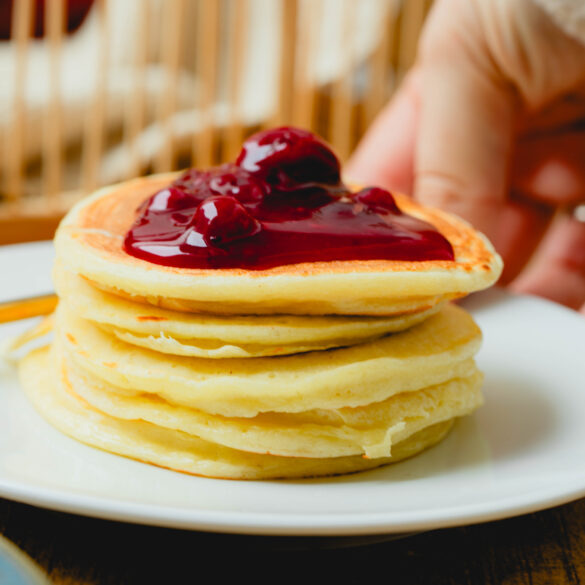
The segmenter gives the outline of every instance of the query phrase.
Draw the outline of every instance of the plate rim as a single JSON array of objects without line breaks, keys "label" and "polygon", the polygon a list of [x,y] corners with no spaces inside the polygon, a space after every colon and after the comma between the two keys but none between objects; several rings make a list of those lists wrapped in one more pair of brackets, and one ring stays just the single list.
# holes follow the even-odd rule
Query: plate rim
[{"label": "plate rim", "polygon": [[56,511],[99,519],[183,530],[193,530],[218,533],[267,536],[342,536],[392,535],[465,526],[501,520],[541,511],[572,502],[585,495],[585,473],[583,484],[564,491],[554,491],[545,496],[537,489],[529,501],[518,495],[504,500],[506,505],[478,507],[476,504],[456,507],[457,513],[450,513],[451,508],[445,508],[446,512],[407,521],[388,520],[396,513],[354,513],[329,515],[299,514],[287,516],[284,523],[282,514],[272,512],[263,514],[229,511],[203,510],[119,501],[104,497],[65,493],[57,489],[21,486],[0,479],[0,496],[12,501]]}]

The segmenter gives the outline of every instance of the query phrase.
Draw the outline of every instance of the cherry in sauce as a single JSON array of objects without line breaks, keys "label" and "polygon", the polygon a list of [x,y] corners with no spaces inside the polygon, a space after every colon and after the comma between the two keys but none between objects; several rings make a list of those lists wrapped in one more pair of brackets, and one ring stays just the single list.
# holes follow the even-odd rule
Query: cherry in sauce
[{"label": "cherry in sauce", "polygon": [[279,192],[299,191],[318,188],[334,190],[340,186],[341,182],[340,164],[336,156],[322,140],[308,131],[289,127],[268,130],[255,134],[245,142],[239,155],[236,160],[236,164],[264,182],[272,190]]},{"label": "cherry in sauce", "polygon": [[187,268],[223,268],[266,269],[281,265],[321,261],[385,259],[392,260],[453,260],[453,250],[448,241],[431,225],[402,212],[389,192],[373,186],[352,194],[341,181],[339,161],[325,143],[307,131],[285,127],[258,133],[246,141],[236,162],[203,171],[190,169],[166,188],[154,194],[139,208],[139,216],[124,240],[125,250],[132,255],[154,263]]}]

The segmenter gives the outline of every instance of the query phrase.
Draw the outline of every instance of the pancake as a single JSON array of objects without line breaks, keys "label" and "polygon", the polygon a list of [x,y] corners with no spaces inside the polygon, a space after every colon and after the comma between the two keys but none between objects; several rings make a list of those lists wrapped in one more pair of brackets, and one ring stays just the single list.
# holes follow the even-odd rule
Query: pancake
[{"label": "pancake", "polygon": [[[469,313],[449,301],[491,286],[499,277],[503,264],[489,242],[464,221],[440,211],[423,208],[410,199],[372,186],[351,194],[341,180],[339,161],[321,140],[301,129],[279,128],[249,137],[235,163],[179,175],[155,175],[104,188],[78,203],[66,216],[56,232],[54,279],[60,302],[52,319],[54,334],[49,346],[26,355],[20,366],[22,385],[37,410],[58,429],[83,443],[140,461],[206,477],[248,479],[319,477],[365,470],[413,456],[443,440],[457,419],[482,406],[482,377],[474,358],[481,344],[481,332]],[[313,261],[319,258],[360,258],[364,256],[407,257],[412,260],[347,260]]]},{"label": "pancake", "polygon": [[[365,470],[400,461],[420,453],[442,440],[452,427],[453,419],[431,425],[392,446],[392,456],[368,459],[362,456],[350,456],[319,458],[286,457],[248,452],[218,445],[184,432],[163,427],[141,420],[125,420],[111,416],[93,407],[78,396],[65,371],[56,371],[56,361],[49,348],[45,347],[32,352],[23,359],[20,370],[21,383],[28,397],[43,416],[59,430],[77,440],[106,451],[177,471],[209,477],[254,480],[264,479],[301,478],[342,474]],[[55,374],[47,377],[47,371]]]},{"label": "pancake", "polygon": [[184,313],[162,309],[148,304],[134,302],[99,290],[87,283],[83,278],[57,267],[54,271],[55,286],[62,303],[77,315],[94,323],[125,342],[168,354],[208,358],[234,358],[284,355],[340,347],[369,341],[387,334],[405,330],[421,322],[439,309],[440,305],[425,311],[391,317],[272,315],[254,316],[250,315],[234,316]]},{"label": "pancake", "polygon": [[455,253],[455,260],[411,261],[367,260],[298,263],[264,270],[226,269],[184,269],[151,263],[129,255],[123,250],[123,237],[135,220],[138,206],[152,194],[168,185],[178,175],[166,174],[138,179],[102,189],[77,204],[67,215],[56,233],[55,244],[58,258],[66,269],[80,275],[95,286],[132,300],[181,311],[221,314],[269,314],[273,313],[311,315],[338,314],[361,315],[393,315],[427,310],[446,300],[457,298],[492,285],[501,274],[502,262],[489,242],[464,221],[440,211],[423,208],[407,197],[396,195],[396,202],[403,211],[432,224],[450,241]]},{"label": "pancake", "polygon": [[213,415],[194,409],[174,405],[156,396],[140,394],[130,396],[107,384],[64,365],[65,369],[77,395],[102,412],[119,419],[147,421],[158,426],[181,431],[218,444],[249,452],[264,453],[286,457],[337,457],[351,455],[363,455],[369,458],[390,456],[394,445],[426,427],[470,413],[483,403],[480,389],[483,377],[477,370],[467,378],[458,378],[413,392],[401,393],[381,402],[360,407],[331,410],[317,410],[294,414],[278,413],[262,413],[252,418],[232,418]]},{"label": "pancake", "polygon": [[406,331],[350,347],[289,356],[248,359],[213,360],[166,355],[127,344],[68,311],[66,306],[60,306],[55,317],[56,340],[73,363],[83,371],[107,383],[131,393],[155,394],[169,402],[229,417],[252,417],[261,412],[301,412],[309,410],[357,407],[384,400],[395,394],[416,390],[475,373],[473,358],[481,343],[481,332],[469,314],[457,306],[447,305],[438,313]]}]

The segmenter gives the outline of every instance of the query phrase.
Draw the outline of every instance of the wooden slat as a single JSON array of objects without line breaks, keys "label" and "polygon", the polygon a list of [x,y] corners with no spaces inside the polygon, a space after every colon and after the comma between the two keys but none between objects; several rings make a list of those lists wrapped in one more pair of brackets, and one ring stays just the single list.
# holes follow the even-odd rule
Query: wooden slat
[{"label": "wooden slat", "polygon": [[181,62],[181,47],[185,22],[185,0],[174,0],[165,4],[164,19],[161,33],[160,42],[162,61],[167,77],[167,84],[161,98],[158,118],[163,134],[163,145],[156,158],[154,167],[156,172],[164,172],[172,170],[174,162],[174,140],[172,124],[172,117],[176,110],[176,94]]},{"label": "wooden slat", "polygon": [[220,4],[218,0],[199,0],[197,15],[197,35],[196,52],[197,62],[196,66],[198,79],[200,83],[199,90],[195,105],[200,112],[201,128],[194,136],[193,147],[193,164],[202,167],[211,166],[215,161],[215,134],[214,129],[215,121],[213,112],[216,93],[217,79]]},{"label": "wooden slat", "polygon": [[333,83],[332,94],[331,111],[329,121],[329,133],[330,140],[336,152],[342,161],[347,159],[352,149],[353,119],[353,97],[354,49],[352,40],[355,36],[351,34],[353,23],[353,13],[356,5],[353,0],[340,0],[340,6],[343,16],[343,37],[345,41],[340,48],[343,52],[342,62],[347,64],[346,68],[340,72],[340,79]]},{"label": "wooden slat", "polygon": [[364,98],[364,114],[363,127],[367,128],[388,99],[392,86],[393,75],[391,70],[390,53],[393,42],[393,34],[395,30],[399,4],[398,0],[379,0],[386,5],[382,7],[384,15],[384,20],[381,24],[381,38],[378,46],[369,59],[369,82]]},{"label": "wooden slat", "polygon": [[418,41],[428,7],[427,0],[409,0],[402,3],[402,11],[400,37],[398,68],[397,74],[399,80],[403,77],[407,70],[411,68],[416,59]]},{"label": "wooden slat", "polygon": [[140,174],[140,156],[137,141],[139,134],[145,123],[146,93],[146,70],[148,55],[148,50],[152,24],[149,6],[139,0],[134,0],[140,8],[138,12],[137,33],[136,45],[133,49],[133,88],[128,97],[126,108],[124,131],[124,140],[129,150],[129,162],[127,175],[128,179],[136,177]]},{"label": "wooden slat", "polygon": [[23,182],[24,166],[23,156],[26,127],[26,100],[25,96],[27,69],[27,55],[33,20],[33,7],[32,0],[19,0],[13,4],[12,27],[12,38],[10,42],[14,44],[15,65],[14,72],[14,78],[11,83],[13,88],[11,124],[7,133],[7,143],[5,153],[6,180],[7,196],[12,199],[17,199],[23,194]]},{"label": "wooden slat", "polygon": [[[95,189],[98,183],[98,174],[101,156],[103,151],[105,118],[107,95],[107,90],[109,55],[109,33],[108,0],[96,0],[95,8],[99,14],[99,57],[97,65],[97,75],[94,100],[86,113],[86,121],[83,141],[82,188],[85,193],[89,193]],[[88,67],[93,65],[88,63]]]},{"label": "wooden slat", "polygon": [[294,95],[292,106],[292,120],[294,125],[310,129],[314,129],[318,91],[316,79],[316,71],[314,65],[317,38],[323,10],[323,0],[313,0],[309,2],[303,2],[301,9],[301,20],[302,24],[298,36],[298,56],[296,64]]},{"label": "wooden slat", "polygon": [[0,216],[0,245],[52,239],[59,222],[62,217],[62,213],[50,213],[44,209],[37,215],[20,217],[13,214],[9,216]]},{"label": "wooden slat", "polygon": [[242,120],[242,112],[240,111],[242,95],[241,87],[243,66],[246,58],[247,34],[249,24],[249,0],[233,0],[230,4],[227,64],[228,70],[228,112],[229,118],[224,137],[224,160],[234,160],[240,150],[244,135],[244,126]]},{"label": "wooden slat", "polygon": [[46,0],[45,26],[49,55],[49,102],[45,117],[43,148],[44,191],[52,205],[54,205],[62,189],[63,164],[62,152],[63,123],[61,102],[62,98],[60,88],[62,49],[66,18],[64,0]]},{"label": "wooden slat", "polygon": [[298,0],[282,0],[282,8],[280,28],[281,48],[281,55],[278,78],[276,111],[274,116],[269,125],[277,126],[290,123],[292,115],[292,100],[294,88],[295,76],[295,67],[297,40]]},{"label": "wooden slat", "polygon": [[196,47],[197,57],[197,76],[200,81],[199,94],[196,105],[200,113],[201,127],[198,133],[194,136],[193,157],[198,166],[205,167],[214,164],[214,151],[215,145],[213,108],[217,82],[218,49],[220,5],[219,0],[199,0],[197,18],[198,42]]},{"label": "wooden slat", "polygon": [[12,243],[52,239],[56,228],[59,222],[68,210],[81,198],[82,194],[81,190],[63,191],[54,205],[46,205],[46,197],[42,196],[36,197],[24,197],[17,201],[0,204],[0,245]]}]

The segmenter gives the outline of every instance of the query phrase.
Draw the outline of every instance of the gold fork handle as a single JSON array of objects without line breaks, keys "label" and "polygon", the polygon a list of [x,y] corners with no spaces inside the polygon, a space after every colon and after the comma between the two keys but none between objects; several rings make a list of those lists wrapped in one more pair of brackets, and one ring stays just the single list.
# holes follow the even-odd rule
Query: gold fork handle
[{"label": "gold fork handle", "polygon": [[14,321],[25,319],[37,316],[50,314],[55,309],[58,299],[55,294],[47,294],[38,296],[21,299],[12,300],[0,303],[0,323],[4,323]]}]

